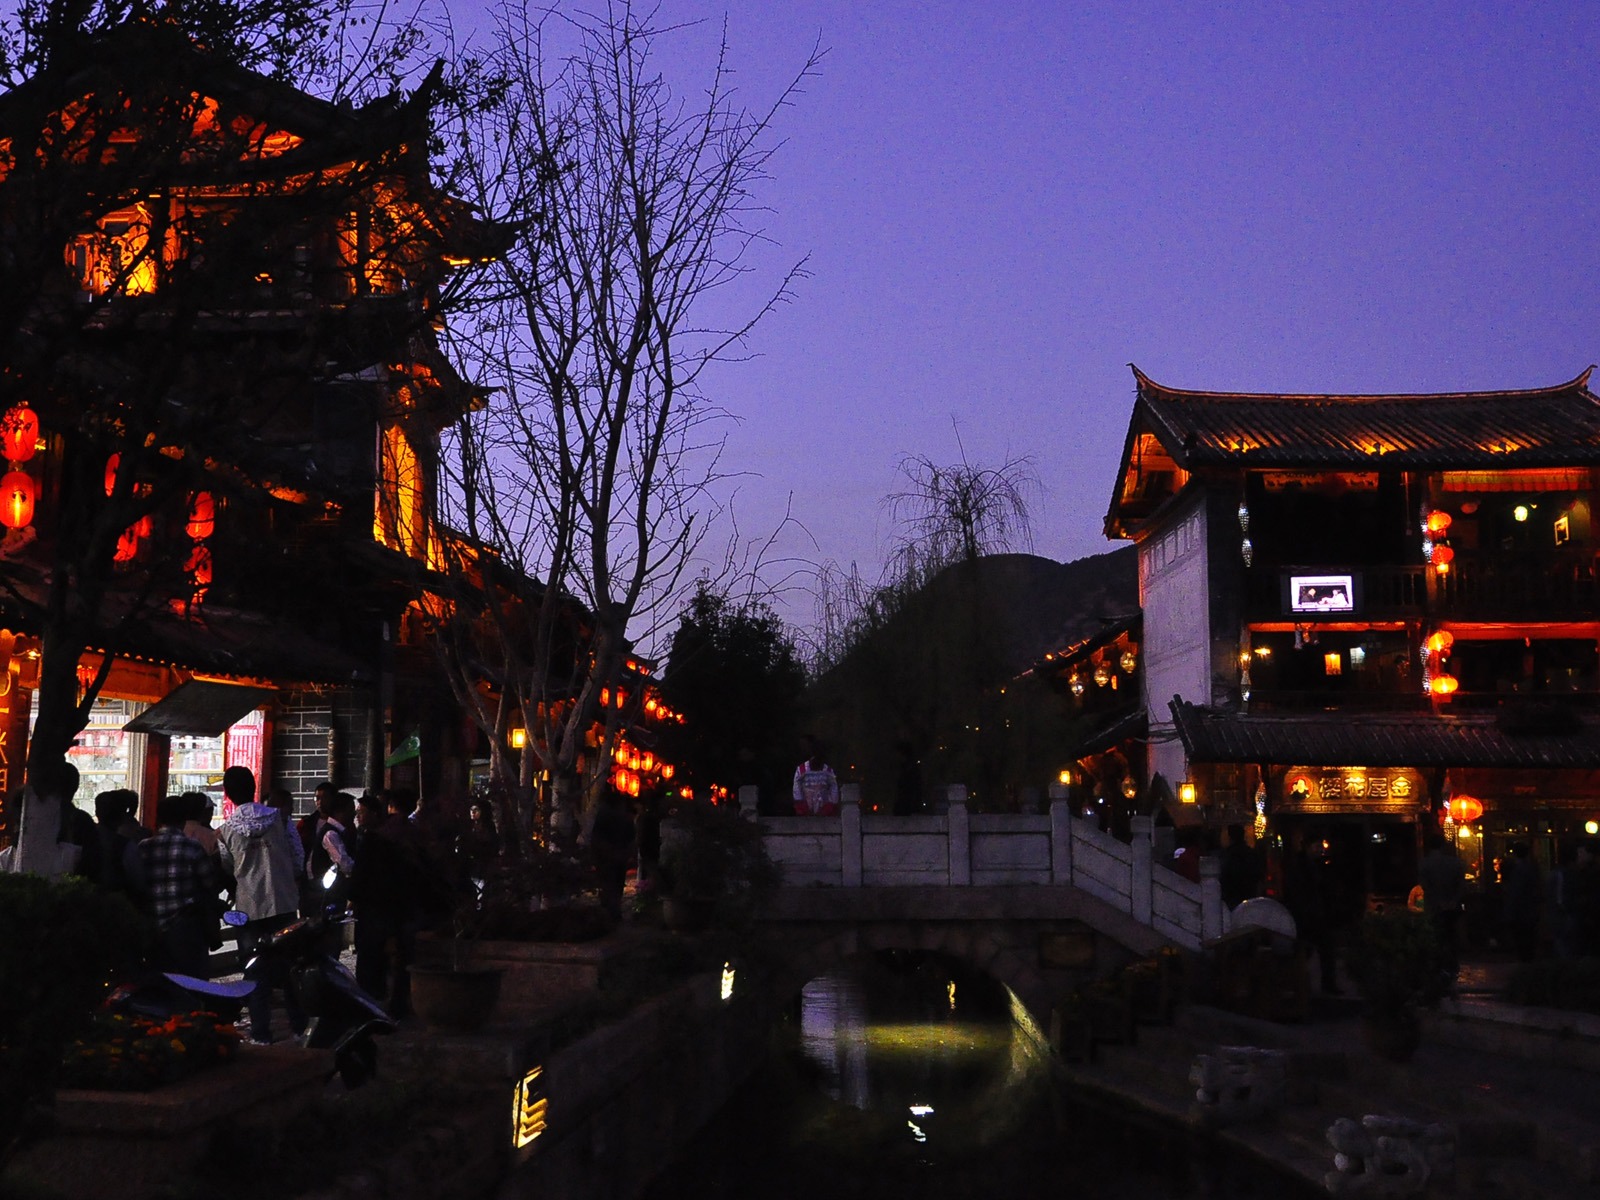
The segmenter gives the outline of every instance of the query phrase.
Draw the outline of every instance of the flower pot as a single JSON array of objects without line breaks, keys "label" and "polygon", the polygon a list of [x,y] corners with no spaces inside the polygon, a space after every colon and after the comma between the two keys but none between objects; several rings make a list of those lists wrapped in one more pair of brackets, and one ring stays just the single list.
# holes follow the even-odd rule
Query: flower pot
[{"label": "flower pot", "polygon": [[474,1032],[486,1024],[497,1003],[504,971],[498,967],[472,967],[426,966],[413,964],[409,969],[411,983],[410,996],[413,1010],[430,1028],[454,1032]]}]

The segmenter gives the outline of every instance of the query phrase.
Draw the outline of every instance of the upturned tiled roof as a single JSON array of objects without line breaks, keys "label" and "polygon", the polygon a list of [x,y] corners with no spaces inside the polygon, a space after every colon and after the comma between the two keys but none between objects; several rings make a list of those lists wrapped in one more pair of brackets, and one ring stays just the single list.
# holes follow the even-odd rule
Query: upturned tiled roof
[{"label": "upturned tiled roof", "polygon": [[1436,469],[1484,469],[1600,465],[1600,400],[1586,387],[1592,367],[1567,383],[1526,390],[1396,395],[1307,395],[1226,393],[1183,390],[1158,384],[1133,367],[1137,383],[1135,426],[1142,420],[1184,470],[1208,466],[1261,467],[1328,467],[1371,470],[1380,465]]},{"label": "upturned tiled roof", "polygon": [[1245,714],[1197,706],[1174,698],[1170,707],[1181,739],[1191,761],[1341,766],[1482,767],[1542,769],[1600,768],[1600,728],[1590,719],[1577,720],[1573,733],[1509,733],[1492,714],[1466,717],[1387,713],[1365,714]]}]

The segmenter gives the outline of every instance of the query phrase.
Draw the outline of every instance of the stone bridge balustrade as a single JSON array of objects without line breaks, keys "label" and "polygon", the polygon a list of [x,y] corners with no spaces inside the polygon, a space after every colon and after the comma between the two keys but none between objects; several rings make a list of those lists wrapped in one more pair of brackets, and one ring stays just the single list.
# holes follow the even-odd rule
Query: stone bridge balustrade
[{"label": "stone bridge balustrade", "polygon": [[[1154,824],[1149,817],[1134,817],[1132,843],[1124,843],[1072,813],[1064,787],[1052,786],[1049,810],[1046,814],[986,814],[969,812],[967,788],[956,784],[948,789],[948,812],[935,815],[897,816],[862,813],[859,785],[847,784],[841,787],[841,811],[837,817],[762,817],[768,853],[781,869],[784,888],[842,888],[990,889],[1035,886],[1073,888],[1096,899],[1173,944],[1193,950],[1224,932],[1224,915],[1215,859],[1202,859],[1199,885],[1154,862]],[[755,787],[740,788],[741,811],[754,820],[758,802]]]}]

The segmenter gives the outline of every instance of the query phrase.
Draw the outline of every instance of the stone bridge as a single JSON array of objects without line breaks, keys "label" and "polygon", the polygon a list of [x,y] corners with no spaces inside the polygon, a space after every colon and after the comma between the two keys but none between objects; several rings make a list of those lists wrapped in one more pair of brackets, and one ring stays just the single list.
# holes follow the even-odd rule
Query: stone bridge
[{"label": "stone bridge", "polygon": [[[782,885],[763,909],[764,927],[784,948],[789,968],[779,983],[796,991],[809,979],[861,955],[884,950],[918,950],[945,954],[986,972],[1009,987],[1038,1023],[1046,1023],[1052,1008],[1078,985],[1169,944],[1192,951],[1223,931],[1224,913],[1214,859],[1204,859],[1198,885],[1156,863],[1151,819],[1135,817],[1131,845],[1104,833],[1093,822],[1073,817],[1063,789],[1053,789],[1049,811],[1042,814],[970,814],[965,787],[952,786],[946,814],[899,817],[861,813],[858,788],[846,784],[839,816],[762,818],[767,849],[782,871]],[[755,816],[755,790],[745,788],[740,799],[747,816]]]}]

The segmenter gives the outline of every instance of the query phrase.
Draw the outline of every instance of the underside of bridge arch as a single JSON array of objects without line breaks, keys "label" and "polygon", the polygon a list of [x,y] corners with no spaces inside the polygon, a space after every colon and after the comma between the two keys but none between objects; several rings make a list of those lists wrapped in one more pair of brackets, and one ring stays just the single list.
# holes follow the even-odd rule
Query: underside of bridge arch
[{"label": "underside of bridge arch", "polygon": [[1010,989],[1041,1029],[1048,1029],[1051,1010],[1082,982],[1114,972],[1133,955],[1085,927],[1067,923],[1056,929],[988,923],[944,922],[933,923],[887,922],[852,926],[795,926],[770,932],[781,949],[781,967],[774,982],[782,998],[798,994],[808,981],[880,952],[908,951],[942,955],[983,973]]},{"label": "underside of bridge arch", "polygon": [[1124,914],[1071,888],[1027,887],[780,889],[764,906],[761,925],[782,962],[776,981],[783,997],[796,994],[809,980],[867,954],[885,950],[915,950],[943,954],[983,972],[1010,988],[1041,1028],[1047,1028],[1051,1010],[1083,982],[1111,975],[1131,960],[1154,952],[1165,940]]}]

